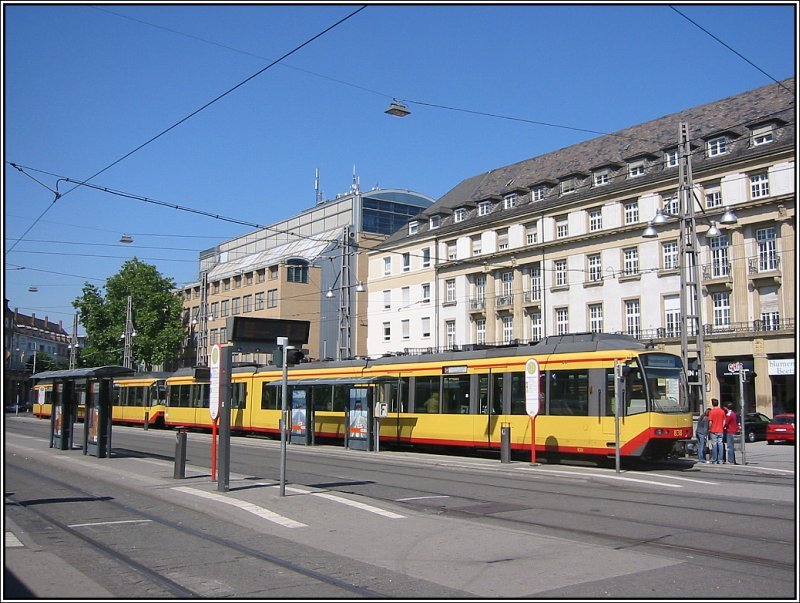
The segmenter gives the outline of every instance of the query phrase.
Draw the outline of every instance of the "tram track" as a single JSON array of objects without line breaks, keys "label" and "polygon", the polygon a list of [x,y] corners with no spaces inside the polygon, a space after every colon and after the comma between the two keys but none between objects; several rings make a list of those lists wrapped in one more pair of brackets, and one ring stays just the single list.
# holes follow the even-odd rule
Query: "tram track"
[{"label": "tram track", "polygon": [[[367,598],[385,598],[383,594],[304,566],[289,560],[189,526],[181,522],[177,522],[109,498],[97,496],[89,491],[30,468],[18,466],[17,468],[69,492],[74,492],[81,500],[100,502],[117,510],[149,521],[161,527],[201,541],[198,546],[211,545],[281,568],[292,573],[341,590],[343,595]],[[99,539],[66,524],[51,514],[21,500],[14,495],[6,495],[6,502],[22,508],[50,526],[77,539],[123,568],[134,571],[151,584],[178,598],[202,598],[208,595],[192,589],[169,577],[165,571],[157,571],[134,557],[104,543]]]}]

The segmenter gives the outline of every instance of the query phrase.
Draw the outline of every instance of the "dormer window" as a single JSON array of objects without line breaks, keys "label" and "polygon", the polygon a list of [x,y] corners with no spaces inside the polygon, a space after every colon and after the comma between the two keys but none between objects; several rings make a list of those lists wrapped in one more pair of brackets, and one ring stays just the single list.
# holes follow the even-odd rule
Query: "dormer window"
[{"label": "dormer window", "polygon": [[459,223],[457,222],[461,222],[465,219],[466,215],[466,209],[464,208],[457,208],[454,213],[454,222]]},{"label": "dormer window", "polygon": [[482,216],[487,215],[491,212],[491,207],[492,205],[490,201],[483,201],[478,204],[478,216]]},{"label": "dormer window", "polygon": [[751,129],[751,146],[758,146],[772,142],[774,139],[774,131],[773,124],[761,126]]},{"label": "dormer window", "polygon": [[409,235],[417,233],[419,224],[418,221],[413,221],[408,224],[408,233]]},{"label": "dormer window", "polygon": [[707,143],[707,157],[713,157],[728,153],[728,140],[727,136],[721,136],[709,140]]},{"label": "dormer window", "polygon": [[545,198],[546,190],[546,186],[538,186],[531,191],[532,199],[534,201],[540,201]]},{"label": "dormer window", "polygon": [[628,168],[628,174],[630,178],[639,177],[645,174],[646,168],[646,164],[645,160],[640,160],[629,163]]},{"label": "dormer window", "polygon": [[434,215],[429,218],[429,229],[433,230],[439,228],[441,220],[441,217],[438,215]]},{"label": "dormer window", "polygon": [[504,209],[510,209],[516,206],[517,200],[517,193],[512,193],[504,196]]},{"label": "dormer window", "polygon": [[561,193],[566,194],[571,193],[577,190],[578,184],[578,180],[576,177],[572,177],[565,180],[561,182]]},{"label": "dormer window", "polygon": [[600,186],[605,185],[609,183],[611,178],[610,171],[609,169],[602,169],[594,172],[593,176],[593,180],[594,186]]},{"label": "dormer window", "polygon": [[665,151],[664,157],[665,159],[665,167],[667,168],[678,167],[679,159],[678,148]]}]

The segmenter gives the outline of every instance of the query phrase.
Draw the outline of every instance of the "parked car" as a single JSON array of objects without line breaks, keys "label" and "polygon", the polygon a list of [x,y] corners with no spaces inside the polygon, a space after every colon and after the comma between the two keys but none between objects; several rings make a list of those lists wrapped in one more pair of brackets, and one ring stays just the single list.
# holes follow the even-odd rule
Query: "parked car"
[{"label": "parked car", "polygon": [[795,444],[795,414],[777,414],[768,425],[766,434],[767,444],[773,444],[778,441],[789,442]]},{"label": "parked car", "polygon": [[[755,412],[753,413],[746,413],[744,422],[746,438],[748,442],[762,441],[766,439],[767,427],[770,421],[770,418],[762,413]],[[738,430],[737,435],[741,433],[741,422]]]}]

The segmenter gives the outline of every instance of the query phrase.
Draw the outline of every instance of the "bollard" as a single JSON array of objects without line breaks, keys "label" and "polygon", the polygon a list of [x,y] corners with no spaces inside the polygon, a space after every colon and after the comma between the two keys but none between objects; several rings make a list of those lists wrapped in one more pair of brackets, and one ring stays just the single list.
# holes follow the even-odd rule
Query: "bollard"
[{"label": "bollard", "polygon": [[144,422],[143,427],[144,431],[149,429],[149,412],[145,412],[144,415]]},{"label": "bollard", "polygon": [[174,479],[181,479],[185,478],[186,449],[187,435],[184,427],[178,427],[176,435],[175,461],[174,470]]},{"label": "bollard", "polygon": [[510,423],[502,423],[501,426],[501,463],[510,463],[510,438],[511,428]]}]

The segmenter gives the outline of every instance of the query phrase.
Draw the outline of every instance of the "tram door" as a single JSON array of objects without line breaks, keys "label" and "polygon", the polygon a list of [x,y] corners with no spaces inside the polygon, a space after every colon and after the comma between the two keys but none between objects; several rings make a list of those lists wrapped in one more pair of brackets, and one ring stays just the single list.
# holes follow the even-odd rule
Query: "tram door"
[{"label": "tram door", "polygon": [[290,394],[291,413],[290,422],[290,441],[294,444],[308,445],[312,443],[313,425],[313,420],[309,388],[301,387],[290,387]]},{"label": "tram door", "polygon": [[372,414],[370,389],[366,387],[350,387],[349,392],[346,422],[347,426],[347,440],[346,444],[348,448],[363,450],[371,450],[372,432]]}]

